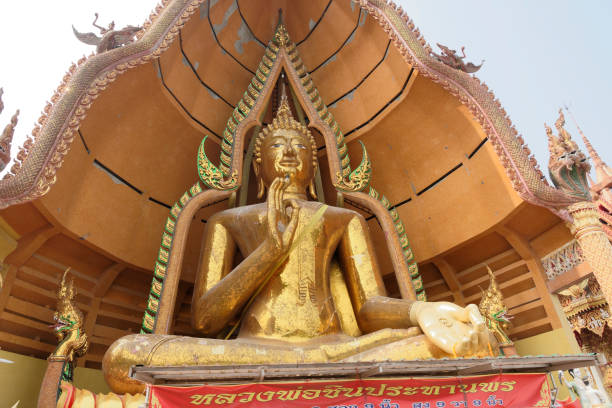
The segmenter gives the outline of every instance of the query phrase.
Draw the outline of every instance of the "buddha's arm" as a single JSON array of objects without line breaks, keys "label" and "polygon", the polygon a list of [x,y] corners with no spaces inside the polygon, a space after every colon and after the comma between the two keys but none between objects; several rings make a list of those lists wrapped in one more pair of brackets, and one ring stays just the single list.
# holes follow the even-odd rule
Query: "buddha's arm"
[{"label": "buddha's arm", "polygon": [[278,258],[278,251],[266,240],[250,254],[237,266],[231,270],[236,245],[227,229],[216,218],[212,218],[207,225],[203,243],[203,250],[198,273],[195,284],[192,305],[192,323],[195,329],[212,337],[225,327],[238,313],[264,279],[266,274],[275,263]]},{"label": "buddha's arm", "polygon": [[359,215],[355,215],[350,221],[340,242],[339,253],[358,323],[362,331],[370,332],[385,328],[406,328],[414,325],[410,319],[410,309],[413,302],[406,300],[386,297],[386,293],[365,219]]}]

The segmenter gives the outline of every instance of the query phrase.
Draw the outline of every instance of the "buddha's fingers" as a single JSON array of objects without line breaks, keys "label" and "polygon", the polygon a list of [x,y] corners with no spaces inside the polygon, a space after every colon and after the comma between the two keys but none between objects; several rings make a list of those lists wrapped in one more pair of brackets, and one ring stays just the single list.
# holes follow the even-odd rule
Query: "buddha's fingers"
[{"label": "buddha's fingers", "polygon": [[285,224],[289,221],[289,217],[286,211],[286,205],[284,197],[285,192],[288,186],[289,186],[288,177],[286,177],[281,180],[283,180],[279,189],[279,194],[277,203],[283,224]]},{"label": "buddha's fingers", "polygon": [[469,317],[469,320],[474,328],[479,334],[485,332],[486,332],[486,326],[484,318],[475,304],[469,304],[465,309]]},{"label": "buddha's fingers", "polygon": [[473,304],[469,304],[465,309],[472,327],[473,337],[473,352],[477,352],[485,350],[489,347],[489,334],[486,328],[486,323],[477,306]]},{"label": "buddha's fingers", "polygon": [[282,207],[281,207],[283,191],[284,182],[283,179],[279,179],[279,182],[276,189],[275,188],[274,200],[274,204],[277,215],[277,219],[280,219],[282,222]]},{"label": "buddha's fingers", "polygon": [[283,237],[286,245],[290,245],[293,239],[297,225],[299,217],[299,213],[300,209],[298,204],[296,200],[292,199],[288,201],[288,205],[292,208],[290,220],[284,233],[283,232]]},{"label": "buddha's fingers", "polygon": [[267,200],[267,210],[268,228],[268,232],[275,245],[279,248],[282,246],[281,239],[278,230],[278,214],[276,200],[276,195],[280,181],[279,179],[275,179],[270,185]]}]

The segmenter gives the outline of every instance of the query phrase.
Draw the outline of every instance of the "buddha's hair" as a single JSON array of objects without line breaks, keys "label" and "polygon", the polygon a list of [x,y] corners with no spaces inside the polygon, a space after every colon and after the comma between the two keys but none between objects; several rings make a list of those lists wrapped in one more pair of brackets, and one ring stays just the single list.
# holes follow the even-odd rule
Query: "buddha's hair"
[{"label": "buddha's hair", "polygon": [[284,94],[280,105],[274,118],[271,123],[266,126],[256,137],[255,141],[254,156],[255,163],[260,166],[261,162],[261,146],[265,138],[271,135],[278,130],[294,130],[301,134],[305,138],[310,140],[312,153],[313,167],[316,171],[318,165],[317,156],[317,148],[314,137],[309,129],[304,125],[294,119],[293,117],[285,95]]}]

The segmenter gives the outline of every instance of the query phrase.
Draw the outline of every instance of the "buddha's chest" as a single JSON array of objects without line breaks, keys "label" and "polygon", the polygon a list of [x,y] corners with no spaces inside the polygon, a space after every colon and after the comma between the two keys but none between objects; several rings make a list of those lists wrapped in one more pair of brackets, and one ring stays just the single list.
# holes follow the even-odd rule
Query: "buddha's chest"
[{"label": "buddha's chest", "polygon": [[[335,251],[345,226],[343,222],[330,214],[317,214],[317,208],[305,207],[298,210],[298,219],[296,227],[290,239],[288,254],[284,259],[291,263],[297,262],[303,265],[301,269],[305,271],[319,267],[322,261]],[[267,212],[260,210],[234,223],[232,227],[234,239],[241,254],[246,257],[266,240],[270,240],[273,233],[286,234],[289,223],[289,219],[279,220],[274,224],[269,222]],[[313,268],[308,268],[309,264]]]}]

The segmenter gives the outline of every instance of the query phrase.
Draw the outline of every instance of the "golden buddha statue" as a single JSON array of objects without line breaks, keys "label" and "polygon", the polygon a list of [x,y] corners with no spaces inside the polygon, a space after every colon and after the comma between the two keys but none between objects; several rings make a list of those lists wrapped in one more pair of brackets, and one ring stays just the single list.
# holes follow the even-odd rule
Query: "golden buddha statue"
[{"label": "golden buddha statue", "polygon": [[[192,304],[192,324],[205,338],[152,334],[130,335],[115,341],[104,356],[103,368],[107,382],[114,391],[135,393],[144,389],[142,384],[127,377],[130,365],[222,365],[404,360],[464,356],[481,356],[489,353],[489,335],[476,304],[464,308],[448,302],[422,302],[387,297],[365,219],[356,212],[308,200],[306,192],[314,195],[313,181],[317,166],[316,146],[309,130],[293,118],[284,94],[276,117],[257,137],[255,144],[254,167],[260,198],[268,189],[266,202],[225,210],[214,215],[207,223]],[[244,258],[237,266],[233,264],[236,249]],[[237,327],[237,337],[231,337]]]}]

